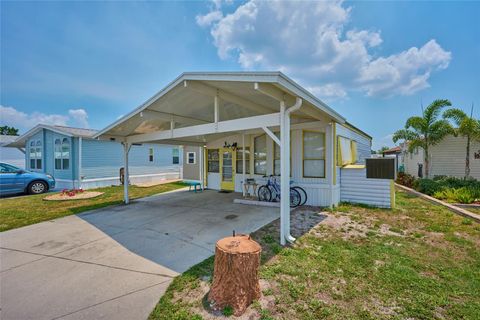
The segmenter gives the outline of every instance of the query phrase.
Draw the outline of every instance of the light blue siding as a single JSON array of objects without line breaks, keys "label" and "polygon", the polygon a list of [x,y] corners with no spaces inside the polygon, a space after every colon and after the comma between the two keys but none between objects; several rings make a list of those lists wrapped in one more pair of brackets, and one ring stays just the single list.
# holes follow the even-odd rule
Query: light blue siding
[{"label": "light blue siding", "polygon": [[[123,147],[119,142],[84,139],[82,143],[82,179],[94,179],[114,177],[118,177],[120,168],[124,166],[123,151]],[[172,150],[174,146],[148,144],[144,144],[140,146],[132,146],[129,153],[129,165],[130,175],[138,175],[159,174],[169,172],[179,172],[182,161],[180,158],[180,164],[174,165],[172,162]],[[154,148],[154,161],[149,163],[149,148]]]}]

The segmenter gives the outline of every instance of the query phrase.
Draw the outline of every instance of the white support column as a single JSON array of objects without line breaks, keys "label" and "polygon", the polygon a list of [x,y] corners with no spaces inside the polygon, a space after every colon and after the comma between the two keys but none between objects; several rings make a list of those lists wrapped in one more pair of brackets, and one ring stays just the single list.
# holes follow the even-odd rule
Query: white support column
[{"label": "white support column", "polygon": [[246,178],[246,173],[245,175],[246,169],[246,162],[245,155],[246,157],[245,148],[246,148],[245,143],[245,133],[243,133],[242,136],[242,178],[243,184],[241,185],[242,191],[243,196],[245,197],[246,193],[245,192],[245,186],[244,186],[246,182],[245,180]]},{"label": "white support column", "polygon": [[214,120],[216,132],[218,130],[219,114],[219,102],[218,91],[217,93],[214,97]]},{"label": "white support column", "polygon": [[286,186],[282,188],[282,190],[286,189],[284,199],[286,199],[284,205],[286,209],[286,213],[284,217],[284,226],[285,240],[289,242],[295,241],[295,238],[292,237],[290,233],[290,170],[291,165],[290,160],[290,115],[287,110],[284,119],[285,122],[284,127],[285,141],[282,156],[285,159],[284,162],[285,169],[282,173],[282,186]]},{"label": "white support column", "polygon": [[124,203],[127,204],[129,203],[129,173],[128,156],[131,145],[130,143],[125,142],[123,143],[124,149]]},{"label": "white support column", "polygon": [[78,157],[78,173],[79,189],[82,189],[82,151],[82,137],[79,137],[79,145],[78,150],[79,148]]},{"label": "white support column", "polygon": [[281,188],[280,215],[280,241],[281,245],[286,245],[286,232],[285,228],[286,224],[286,216],[290,214],[289,201],[289,189],[288,180],[289,170],[286,166],[286,159],[289,159],[289,155],[285,153],[286,149],[289,144],[286,139],[285,116],[285,102],[281,100],[280,105],[280,142],[281,160],[280,158],[281,166]]},{"label": "white support column", "polygon": [[203,171],[203,150],[204,150],[203,146],[200,146],[199,149],[199,157],[198,161],[199,165],[199,177],[202,190],[204,190],[204,186]]}]

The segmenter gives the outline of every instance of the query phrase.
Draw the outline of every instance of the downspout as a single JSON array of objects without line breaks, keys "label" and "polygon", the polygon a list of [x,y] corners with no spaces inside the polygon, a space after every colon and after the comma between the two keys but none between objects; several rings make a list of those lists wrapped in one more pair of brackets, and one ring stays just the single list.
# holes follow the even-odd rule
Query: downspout
[{"label": "downspout", "polygon": [[[290,160],[290,117],[291,113],[300,109],[302,105],[303,100],[301,98],[297,97],[294,105],[285,110],[284,119],[284,130],[283,134],[285,135],[284,145],[282,146],[285,150],[282,155],[282,158],[286,158],[284,160],[285,167],[289,169],[291,165]],[[285,240],[291,243],[295,241],[295,239],[290,233],[290,206],[288,200],[287,207],[283,210],[285,210],[284,223],[284,229]],[[286,190],[285,194],[287,195],[286,199],[289,199],[289,189],[290,183],[289,170],[286,175],[285,172],[288,170],[282,170],[281,185],[283,186],[282,190]]]}]

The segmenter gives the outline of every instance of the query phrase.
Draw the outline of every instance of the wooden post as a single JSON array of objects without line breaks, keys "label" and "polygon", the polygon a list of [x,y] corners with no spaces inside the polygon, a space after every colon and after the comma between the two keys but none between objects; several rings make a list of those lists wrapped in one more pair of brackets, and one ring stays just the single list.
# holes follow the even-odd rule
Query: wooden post
[{"label": "wooden post", "polygon": [[261,248],[259,244],[246,235],[237,235],[239,236],[227,237],[220,240],[216,244],[214,268],[214,276],[211,290],[208,299],[212,304],[212,308],[216,310],[221,310],[228,306],[233,308],[235,317],[243,314],[248,306],[255,300],[259,299],[260,295],[260,290],[258,272],[260,261]]}]

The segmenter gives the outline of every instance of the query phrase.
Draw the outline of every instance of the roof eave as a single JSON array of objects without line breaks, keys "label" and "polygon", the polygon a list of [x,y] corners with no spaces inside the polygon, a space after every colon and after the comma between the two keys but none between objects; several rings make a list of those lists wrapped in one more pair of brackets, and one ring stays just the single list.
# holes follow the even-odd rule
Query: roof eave
[{"label": "roof eave", "polygon": [[199,80],[222,81],[238,81],[242,81],[259,82],[265,82],[278,83],[296,95],[305,100],[330,116],[331,118],[340,123],[345,123],[346,119],[323,102],[314,96],[281,72],[276,71],[274,72],[185,72],[181,74],[149,99],[129,113],[93,135],[92,138],[96,139],[105,134],[119,124],[129,119],[138,113],[149,107],[152,103],[160,98],[184,80]]}]

